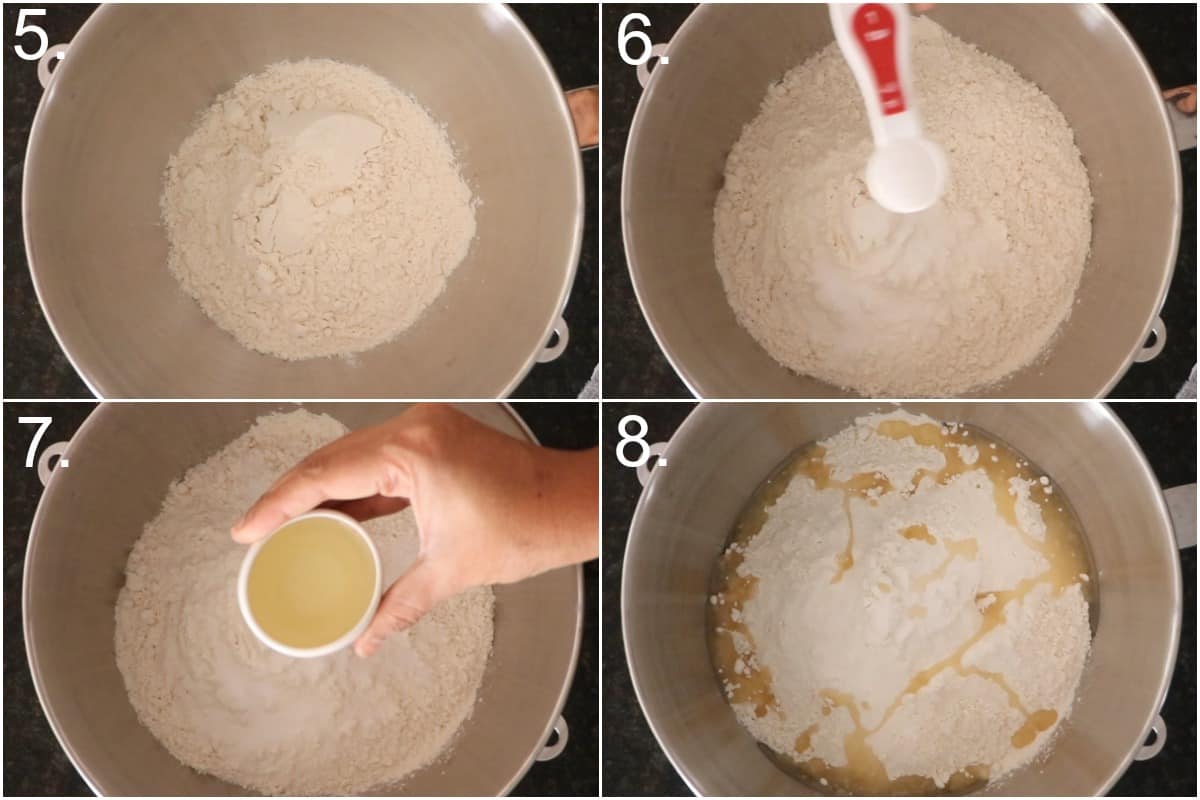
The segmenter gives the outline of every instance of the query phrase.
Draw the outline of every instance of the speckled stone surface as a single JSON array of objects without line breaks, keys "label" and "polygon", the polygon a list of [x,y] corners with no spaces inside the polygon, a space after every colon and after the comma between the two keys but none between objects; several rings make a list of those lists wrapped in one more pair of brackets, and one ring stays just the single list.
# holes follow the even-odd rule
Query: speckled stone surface
[{"label": "speckled stone surface", "polygon": [[[565,317],[570,329],[570,342],[562,357],[548,364],[536,365],[512,395],[517,398],[576,398],[590,377],[599,360],[599,214],[600,204],[599,173],[600,153],[597,148],[583,153],[585,193],[585,218],[580,261]],[[512,8],[529,28],[553,65],[564,90],[597,84],[600,78],[598,35],[598,7],[592,5],[544,4],[515,4]]]},{"label": "speckled stone surface", "polygon": [[687,796],[690,792],[660,748],[642,713],[628,672],[621,623],[621,577],[629,526],[641,492],[634,470],[618,464],[615,453],[620,436],[617,431],[618,422],[625,414],[639,414],[648,422],[648,442],[666,441],[695,406],[695,402],[641,403],[605,402],[603,410],[603,513],[601,560],[603,572],[603,652],[602,679],[603,711],[602,786],[605,796]]},{"label": "speckled stone surface", "polygon": [[[1197,229],[1197,152],[1194,148],[1180,154],[1183,196],[1180,244],[1170,291],[1161,314],[1168,331],[1168,342],[1162,354],[1152,362],[1133,366],[1111,393],[1112,398],[1147,398],[1174,397],[1196,359],[1197,334],[1196,325],[1197,282],[1196,255]],[[1196,3],[1181,3],[1149,7],[1139,4],[1108,4],[1139,47],[1163,89],[1196,83]]]},{"label": "speckled stone surface", "polygon": [[[1176,666],[1162,714],[1167,726],[1168,736],[1163,752],[1150,761],[1134,763],[1109,794],[1118,796],[1196,796],[1197,744],[1196,719],[1197,697],[1197,635],[1195,610],[1197,606],[1197,549],[1193,547],[1180,552],[1183,581],[1183,618]],[[1161,485],[1166,488],[1197,482],[1196,406],[1192,403],[1151,404],[1109,403],[1143,450]]]},{"label": "speckled stone surface", "polygon": [[[95,406],[95,403],[5,403],[4,484],[4,759],[3,792],[5,796],[84,796],[92,794],[57,743],[38,702],[29,672],[22,631],[21,597],[23,565],[29,530],[42,489],[33,470],[23,467],[32,427],[16,423],[17,417],[31,415],[52,416],[54,421],[45,436],[43,445],[69,438]],[[598,763],[599,723],[598,701],[599,665],[597,611],[599,599],[598,565],[595,561],[584,566],[585,597],[583,642],[576,673],[563,714],[571,730],[567,749],[553,762],[535,763],[514,791],[517,796],[594,796],[599,792]],[[598,413],[595,403],[514,403],[514,407],[543,445],[564,448],[583,448],[596,446]],[[87,466],[72,462],[71,470]]]},{"label": "speckled stone surface", "polygon": [[[12,47],[4,47],[3,102],[4,106],[3,179],[4,330],[3,383],[5,397],[52,398],[91,398],[91,394],[59,347],[40,309],[29,271],[24,247],[21,208],[22,174],[30,127],[42,93],[34,64],[18,59]],[[51,43],[68,42],[96,6],[80,4],[59,7],[36,22],[46,30]],[[15,30],[18,7],[4,5],[2,17],[5,32]]]},{"label": "speckled stone surface", "polygon": [[29,670],[24,642],[21,599],[24,560],[30,529],[42,488],[33,469],[23,466],[34,427],[16,423],[19,416],[52,416],[55,420],[44,435],[43,446],[70,437],[94,407],[94,403],[60,403],[26,404],[5,402],[4,407],[4,535],[3,544],[4,590],[3,612],[4,748],[3,794],[8,795],[51,795],[84,796],[92,793],[75,770],[53,734],[39,704]]},{"label": "speckled stone surface", "polygon": [[[605,88],[604,99],[603,249],[604,253],[604,373],[606,397],[635,399],[692,397],[655,342],[638,305],[628,273],[622,237],[620,202],[621,170],[628,130],[641,93],[634,70],[620,59],[616,45],[616,29],[626,12],[641,11],[651,19],[650,35],[654,42],[666,42],[692,10],[694,4],[606,4],[602,15]],[[1134,364],[1112,392],[1112,397],[1147,398],[1175,397],[1196,359],[1196,149],[1181,154],[1184,196],[1180,245],[1172,286],[1161,316],[1168,327],[1168,343],[1160,356],[1147,364]],[[1147,5],[1129,4],[1111,6],[1142,50],[1163,88],[1196,82],[1196,4]]]},{"label": "speckled stone surface", "polygon": [[[20,60],[7,45],[4,49],[4,251],[4,392],[6,397],[40,399],[93,397],[60,349],[39,307],[28,269],[23,241],[20,203],[22,170],[29,130],[42,93],[33,64]],[[536,365],[513,394],[523,398],[575,398],[590,377],[599,357],[598,302],[599,267],[598,263],[599,153],[594,149],[583,154],[586,208],[581,254],[572,292],[564,315],[570,329],[570,343],[562,356],[550,364]],[[555,70],[564,90],[599,83],[597,31],[598,7],[591,5],[515,5],[516,13],[533,33]],[[96,6],[92,5],[51,6],[47,15],[38,19],[53,43],[69,42]],[[6,5],[3,10],[4,31],[15,29],[18,7]]]},{"label": "speckled stone surface", "polygon": [[[606,795],[687,795],[689,791],[663,753],[643,717],[627,671],[620,625],[620,590],[622,566],[629,524],[641,491],[633,470],[620,466],[615,457],[618,420],[627,413],[638,413],[648,421],[650,442],[667,440],[696,404],[684,403],[605,403],[604,420],[603,629],[603,788]],[[1182,607],[1184,611],[1179,655],[1163,715],[1169,730],[1164,751],[1149,761],[1132,764],[1110,793],[1116,795],[1167,796],[1196,796],[1196,548],[1181,552],[1184,593]],[[1196,410],[1194,404],[1178,402],[1166,404],[1115,403],[1111,405],[1142,447],[1161,484],[1168,487],[1196,481]]]},{"label": "speckled stone surface", "polygon": [[661,4],[605,4],[601,18],[604,85],[602,101],[603,196],[602,215],[604,272],[603,311],[604,360],[602,368],[605,398],[691,398],[692,394],[679,378],[660,349],[639,307],[627,267],[622,230],[621,201],[621,177],[628,132],[641,92],[634,69],[620,58],[617,48],[617,28],[626,14],[637,11],[647,14],[651,21],[650,35],[655,42],[666,42],[694,8],[694,4]]}]

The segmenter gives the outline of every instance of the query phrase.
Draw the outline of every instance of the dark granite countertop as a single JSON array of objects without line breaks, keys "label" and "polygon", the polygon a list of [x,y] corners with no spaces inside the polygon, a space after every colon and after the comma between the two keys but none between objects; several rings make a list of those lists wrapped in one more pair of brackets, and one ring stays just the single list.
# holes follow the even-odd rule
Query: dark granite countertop
[{"label": "dark granite countertop", "polygon": [[[536,365],[512,395],[516,398],[576,398],[599,361],[599,293],[600,277],[599,254],[599,149],[593,149],[583,154],[585,193],[585,219],[579,267],[565,315],[570,331],[570,342],[564,354],[553,363]],[[529,28],[556,70],[561,85],[567,90],[599,83],[599,58],[597,36],[599,22],[598,7],[593,5],[553,4],[514,4],[512,8]]]},{"label": "dark granite countertop", "polygon": [[[21,61],[7,45],[4,51],[4,139],[3,150],[4,178],[4,396],[15,398],[89,398],[93,396],[60,349],[42,313],[30,278],[23,241],[20,202],[23,164],[30,127],[42,93],[33,64]],[[586,208],[581,254],[574,286],[564,315],[570,329],[570,343],[561,357],[552,363],[536,365],[513,393],[516,398],[574,398],[581,391],[599,360],[598,302],[599,282],[598,249],[598,150],[583,153]],[[514,6],[514,10],[531,31],[552,64],[565,90],[599,82],[597,33],[598,11],[594,5],[535,4]],[[95,4],[53,4],[38,22],[47,32],[52,43],[69,42],[95,8]],[[18,7],[6,4],[3,10],[4,31],[14,31]]]},{"label": "dark granite countertop", "polygon": [[[690,793],[658,745],[641,712],[627,671],[620,622],[621,570],[630,521],[641,491],[633,470],[620,466],[615,457],[617,421],[628,412],[642,415],[649,425],[648,441],[666,441],[692,409],[695,403],[611,403],[604,405],[603,604],[603,755],[604,793],[609,796],[636,795],[684,796]],[[1196,796],[1196,548],[1181,552],[1184,612],[1178,659],[1163,715],[1169,732],[1163,752],[1149,761],[1132,764],[1110,793],[1116,795],[1169,796]],[[1196,405],[1181,402],[1165,404],[1110,404],[1141,445],[1161,484],[1168,487],[1196,481]]]},{"label": "dark granite countertop", "polygon": [[[68,438],[97,404],[93,403],[10,403],[4,403],[4,421],[9,434],[4,443],[4,696],[4,748],[3,793],[7,796],[84,796],[92,794],[54,738],[35,693],[24,647],[21,605],[22,575],[29,530],[42,491],[34,471],[23,467],[32,427],[15,422],[20,415],[51,415],[53,419],[42,446]],[[570,729],[568,746],[556,760],[535,764],[513,792],[520,796],[594,796],[599,793],[598,764],[599,724],[599,662],[596,614],[599,600],[598,566],[594,560],[584,566],[585,593],[584,636],[575,677],[563,712]],[[565,448],[583,448],[596,446],[598,411],[595,403],[525,403],[513,405],[543,445]]]},{"label": "dark granite countertop", "polygon": [[654,42],[666,41],[689,15],[695,4],[606,4],[602,16],[602,49],[604,84],[602,103],[603,194],[602,217],[604,263],[603,312],[604,359],[602,369],[605,398],[691,398],[692,394],[679,378],[659,347],[639,307],[627,266],[623,239],[621,201],[621,177],[629,128],[641,94],[635,71],[620,58],[617,48],[617,28],[625,15],[635,11],[645,12],[651,21],[649,34]]},{"label": "dark granite countertop", "polygon": [[[603,30],[604,106],[603,242],[605,282],[603,292],[605,397],[620,398],[688,398],[692,396],[661,352],[640,311],[628,273],[623,242],[620,203],[621,172],[628,130],[641,93],[634,70],[620,59],[616,46],[616,29],[624,15],[633,11],[645,12],[651,21],[650,35],[654,42],[667,41],[687,17],[695,4],[605,4],[602,19]],[[1184,196],[1180,244],[1171,291],[1161,314],[1168,328],[1168,342],[1162,354],[1148,364],[1134,364],[1110,395],[1119,398],[1148,398],[1175,397],[1196,359],[1196,149],[1181,154]],[[1196,4],[1119,4],[1110,6],[1137,42],[1164,89],[1196,82]]]}]

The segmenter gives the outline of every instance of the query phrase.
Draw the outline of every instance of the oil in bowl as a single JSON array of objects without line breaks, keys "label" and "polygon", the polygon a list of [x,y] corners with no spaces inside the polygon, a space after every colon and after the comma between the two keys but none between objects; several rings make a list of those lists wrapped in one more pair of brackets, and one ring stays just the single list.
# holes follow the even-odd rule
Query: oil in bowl
[{"label": "oil in bowl", "polygon": [[274,650],[296,657],[311,657],[329,654],[351,643],[366,627],[377,604],[381,588],[381,570],[378,554],[366,531],[353,519],[341,513],[321,510],[291,520],[249,550],[239,576],[239,603],[244,618],[257,637]]}]

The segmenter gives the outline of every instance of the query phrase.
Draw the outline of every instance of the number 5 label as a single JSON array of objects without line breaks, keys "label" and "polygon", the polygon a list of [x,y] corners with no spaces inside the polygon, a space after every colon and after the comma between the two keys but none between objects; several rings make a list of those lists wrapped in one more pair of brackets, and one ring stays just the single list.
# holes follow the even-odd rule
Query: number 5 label
[{"label": "number 5 label", "polygon": [[27,17],[46,16],[46,9],[42,8],[19,9],[15,32],[15,36],[20,38],[28,34],[34,35],[38,41],[37,49],[31,53],[25,50],[22,44],[14,45],[14,50],[18,57],[27,61],[39,61],[49,48],[49,39],[45,30],[39,26],[27,23]]}]

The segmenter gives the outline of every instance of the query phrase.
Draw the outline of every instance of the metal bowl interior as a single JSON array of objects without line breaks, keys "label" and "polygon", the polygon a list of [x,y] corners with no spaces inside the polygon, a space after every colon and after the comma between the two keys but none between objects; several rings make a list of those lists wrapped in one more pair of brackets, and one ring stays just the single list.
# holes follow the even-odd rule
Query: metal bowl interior
[{"label": "metal bowl interior", "polygon": [[[622,191],[623,227],[629,268],[641,307],[663,351],[692,391],[702,397],[853,397],[851,393],[784,368],[766,353],[734,317],[713,262],[713,203],[722,185],[725,159],[745,124],[755,117],[768,86],[834,39],[825,7],[818,5],[711,4],[698,7],[669,42],[670,65],[655,68],[635,115],[626,155]],[[1001,383],[969,395],[1000,397],[1098,397],[1110,391],[1142,348],[1169,287],[1178,242],[1180,219],[1180,171],[1172,133],[1153,77],[1133,42],[1109,12],[1095,4],[1009,5],[939,5],[929,14],[954,34],[1009,63],[1049,94],[1070,121],[1089,173],[1095,202],[1092,247],[1073,312],[1043,357]]]},{"label": "metal bowl interior", "polygon": [[[28,545],[23,592],[24,629],[32,674],[42,706],[60,743],[90,787],[100,795],[243,795],[245,789],[196,772],[178,762],[136,718],[114,658],[114,608],[129,552],[146,523],[156,515],[170,483],[246,430],[267,409],[249,404],[103,405],[91,415],[70,443],[71,469],[55,471],[40,502]],[[546,742],[571,683],[581,639],[583,575],[578,567],[558,569],[514,585],[496,587],[494,643],[475,709],[443,758],[395,786],[381,787],[376,795],[495,795],[509,792],[527,771]],[[395,405],[308,405],[308,409],[333,415],[352,428],[378,422],[397,411]],[[512,436],[532,439],[514,414],[499,406],[471,405],[463,409]]]},{"label": "metal bowl interior", "polygon": [[[798,446],[836,432],[860,415],[884,406],[869,404],[731,404],[703,405],[690,415],[666,447],[670,468],[653,470],[633,519],[622,573],[622,624],[631,675],[641,706],[661,746],[687,784],[700,795],[815,795],[815,790],[778,769],[736,719],[716,681],[706,642],[705,609],[712,568],[743,505],[757,486]],[[1157,481],[1136,444],[1115,416],[1100,403],[1050,404],[914,403],[905,407],[938,418],[972,423],[1004,440],[1053,476],[1078,513],[1093,557],[1099,588],[1097,627],[1074,709],[1046,757],[987,788],[984,793],[1002,795],[1088,795],[1105,793],[1129,765],[1163,703],[1175,660],[1181,616],[1181,575],[1173,531]]]},{"label": "metal bowl interior", "polygon": [[[582,165],[562,89],[539,47],[512,11],[502,5],[116,5],[99,8],[77,35],[43,98],[32,130],[25,167],[23,209],[27,253],[41,304],[61,345],[92,390],[103,397],[338,397],[500,397],[510,392],[533,365],[568,297],[579,253],[583,218]],[[443,292],[415,325],[394,340],[352,357],[290,362],[248,350],[209,320],[166,269],[167,242],[160,220],[159,201],[165,164],[214,98],[241,78],[277,61],[307,57],[333,59],[368,67],[413,95],[445,124],[477,200],[477,239]]]}]

